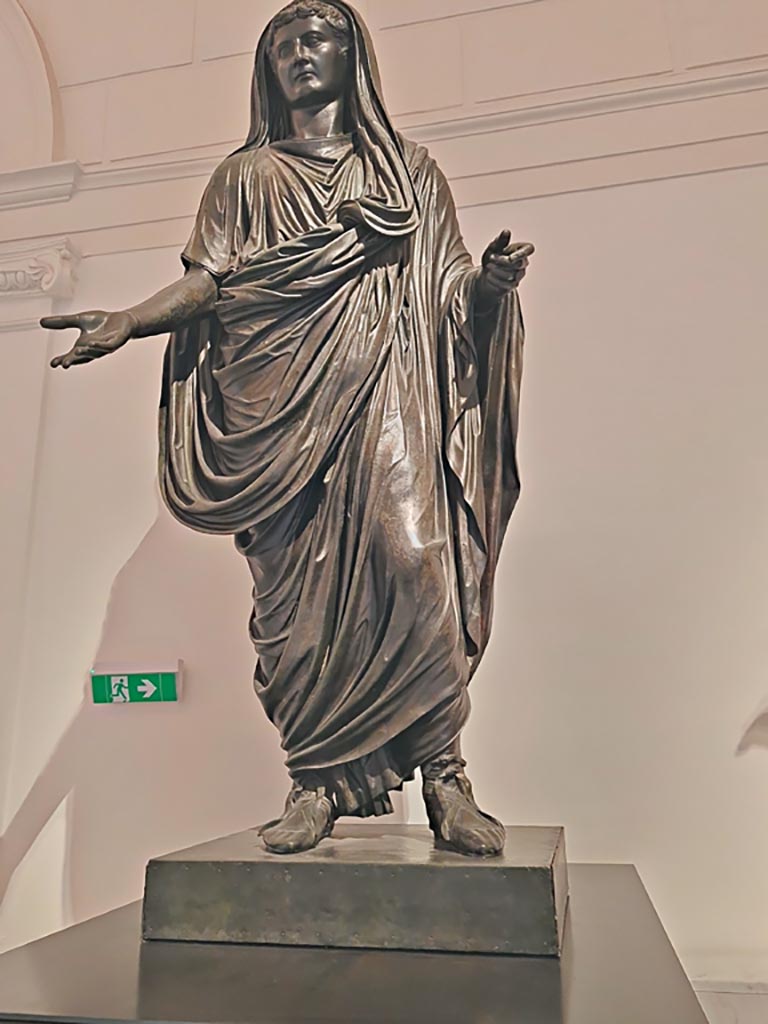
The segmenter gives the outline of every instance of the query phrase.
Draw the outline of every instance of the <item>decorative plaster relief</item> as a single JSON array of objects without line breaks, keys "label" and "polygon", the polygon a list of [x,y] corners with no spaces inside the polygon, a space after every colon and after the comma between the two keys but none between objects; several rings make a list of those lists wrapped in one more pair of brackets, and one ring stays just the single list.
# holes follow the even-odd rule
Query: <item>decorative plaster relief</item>
[{"label": "decorative plaster relief", "polygon": [[68,239],[61,239],[44,246],[4,246],[0,248],[0,300],[15,297],[48,297],[58,299],[70,298],[73,294],[79,257]]}]

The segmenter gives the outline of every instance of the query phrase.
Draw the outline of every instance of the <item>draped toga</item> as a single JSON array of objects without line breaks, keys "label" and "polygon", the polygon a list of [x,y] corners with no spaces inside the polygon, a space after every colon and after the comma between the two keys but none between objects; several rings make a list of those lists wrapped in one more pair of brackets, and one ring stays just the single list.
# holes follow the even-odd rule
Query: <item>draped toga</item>
[{"label": "draped toga", "polygon": [[387,205],[379,203],[376,226],[338,216],[340,209],[365,191],[366,169],[355,134],[326,140],[279,141],[240,151],[223,161],[208,187],[183,261],[207,269],[220,284],[215,313],[173,334],[167,351],[161,418],[161,484],[166,503],[178,520],[200,531],[233,534],[254,578],[254,604],[250,630],[257,657],[255,688],[282,741],[290,772],[297,781],[323,783],[341,813],[367,815],[391,811],[388,792],[401,786],[419,765],[443,752],[457,738],[469,714],[468,684],[489,640],[493,581],[502,538],[519,492],[515,449],[523,332],[515,292],[485,314],[475,309],[476,269],[462,241],[449,186],[424,147],[396,138],[413,187],[419,223],[406,234],[387,222]]}]

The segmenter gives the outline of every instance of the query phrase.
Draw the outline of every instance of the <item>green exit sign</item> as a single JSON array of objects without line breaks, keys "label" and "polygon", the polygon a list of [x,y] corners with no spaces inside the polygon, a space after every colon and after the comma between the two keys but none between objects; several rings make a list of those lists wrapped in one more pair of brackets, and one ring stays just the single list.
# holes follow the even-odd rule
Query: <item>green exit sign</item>
[{"label": "green exit sign", "polygon": [[180,666],[168,671],[140,671],[115,669],[107,670],[98,666],[91,671],[91,682],[93,701],[96,705],[174,703],[179,701],[181,696]]}]

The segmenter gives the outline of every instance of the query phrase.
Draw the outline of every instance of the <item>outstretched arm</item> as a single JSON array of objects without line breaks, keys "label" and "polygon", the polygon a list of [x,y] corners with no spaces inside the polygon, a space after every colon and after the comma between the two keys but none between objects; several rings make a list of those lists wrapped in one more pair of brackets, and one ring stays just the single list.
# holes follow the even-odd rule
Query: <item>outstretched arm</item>
[{"label": "outstretched arm", "polygon": [[66,368],[86,363],[118,350],[131,339],[148,337],[174,330],[190,320],[212,310],[218,294],[218,286],[213,276],[202,267],[192,266],[185,276],[138,305],[122,311],[110,312],[96,310],[69,315],[44,318],[40,324],[47,329],[60,330],[70,328],[78,328],[81,334],[70,351],[53,359],[50,366]]}]

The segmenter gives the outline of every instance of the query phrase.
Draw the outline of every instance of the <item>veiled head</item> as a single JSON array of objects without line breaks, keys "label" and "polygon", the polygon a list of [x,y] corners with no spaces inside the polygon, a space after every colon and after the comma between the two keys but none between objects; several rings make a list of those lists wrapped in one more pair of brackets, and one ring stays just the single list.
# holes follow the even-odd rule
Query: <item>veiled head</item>
[{"label": "veiled head", "polygon": [[[332,90],[331,98],[344,98],[344,133],[356,132],[369,117],[388,119],[382,102],[374,49],[368,32],[358,12],[345,0],[293,0],[270,20],[260,38],[255,57],[252,91],[252,118],[246,147],[256,146],[290,137],[293,129],[291,109],[303,103],[308,107],[322,102],[321,89]],[[302,76],[292,66],[291,39],[296,53],[300,48],[296,39],[305,35],[311,27],[323,36],[322,52],[308,57],[313,73]],[[276,41],[289,44],[282,57],[274,59]],[[287,60],[287,68],[279,71],[275,61]],[[292,74],[304,82],[291,82]]]},{"label": "veiled head", "polygon": [[[260,38],[255,57],[252,87],[251,128],[242,150],[261,147],[291,139],[293,130],[291,105],[278,78],[271,56],[273,45],[282,29],[302,20],[320,19],[325,35],[332,34],[337,54],[328,61],[337,71],[342,57],[346,62],[344,81],[344,133],[354,134],[355,149],[362,165],[365,182],[360,198],[343,203],[337,212],[341,222],[363,224],[372,230],[394,237],[411,234],[419,223],[418,203],[399,139],[390,121],[382,96],[373,43],[360,14],[345,0],[296,0],[271,20]],[[315,73],[306,76],[302,89],[315,90],[316,84],[309,84]],[[310,61],[320,77],[319,64]]]},{"label": "veiled head", "polygon": [[296,19],[277,30],[270,56],[274,76],[285,101],[291,108],[318,105],[342,98],[346,90],[349,77],[348,52],[336,38],[325,20],[316,16]]}]

